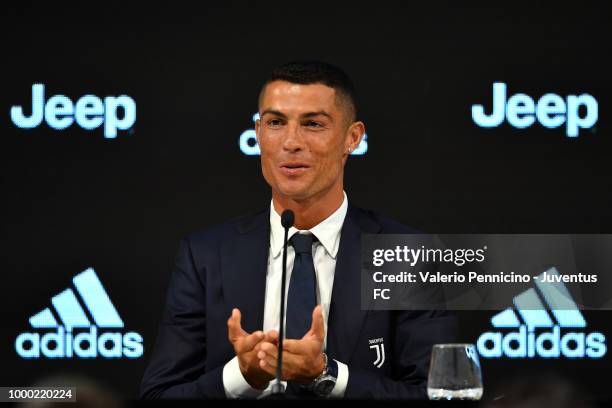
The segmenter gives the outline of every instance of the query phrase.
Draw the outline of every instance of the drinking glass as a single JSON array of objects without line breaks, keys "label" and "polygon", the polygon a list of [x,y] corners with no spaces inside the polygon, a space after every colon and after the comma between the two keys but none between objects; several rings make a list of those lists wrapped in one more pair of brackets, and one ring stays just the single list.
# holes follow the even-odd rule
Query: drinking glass
[{"label": "drinking glass", "polygon": [[448,399],[478,400],[482,397],[483,391],[482,378],[479,359],[474,344],[437,344],[433,346],[430,365],[427,388],[428,396],[430,400]]}]

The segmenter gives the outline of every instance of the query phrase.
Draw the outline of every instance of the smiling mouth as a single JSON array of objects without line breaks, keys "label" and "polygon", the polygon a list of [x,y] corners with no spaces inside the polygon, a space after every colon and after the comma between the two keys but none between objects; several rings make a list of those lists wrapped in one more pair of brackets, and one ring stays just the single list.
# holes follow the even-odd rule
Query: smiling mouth
[{"label": "smiling mouth", "polygon": [[284,165],[280,167],[291,169],[306,168],[308,168],[308,166],[300,164],[288,164],[290,165]]},{"label": "smiling mouth", "polygon": [[310,168],[306,165],[302,163],[288,163],[280,166],[281,172],[287,175],[295,175],[300,174]]}]

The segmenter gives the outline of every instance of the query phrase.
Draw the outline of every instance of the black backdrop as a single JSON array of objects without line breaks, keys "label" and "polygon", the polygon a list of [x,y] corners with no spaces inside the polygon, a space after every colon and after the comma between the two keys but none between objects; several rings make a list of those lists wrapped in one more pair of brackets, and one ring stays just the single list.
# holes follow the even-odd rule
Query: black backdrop
[{"label": "black backdrop", "polygon": [[[603,6],[529,2],[492,6],[446,2],[428,6],[397,2],[302,2],[232,2],[197,7],[175,1],[159,7],[103,2],[94,6],[34,4],[4,5],[0,17],[2,88],[0,100],[2,214],[0,255],[2,271],[2,317],[0,343],[0,385],[27,385],[52,373],[83,373],[133,398],[152,347],[178,240],[184,234],[269,204],[270,195],[260,173],[258,156],[245,156],[238,147],[238,136],[251,126],[260,84],[273,66],[293,59],[322,59],[342,66],[353,78],[359,93],[360,115],[366,124],[369,150],[366,155],[352,157],[347,166],[346,189],[351,203],[375,209],[425,232],[492,233],[612,233],[609,157],[612,147],[609,127],[612,17]],[[51,304],[49,299],[70,285],[72,277],[88,267],[94,267],[128,329],[143,334],[145,353],[140,359],[94,360],[25,360],[16,355],[14,343],[19,332],[32,331],[27,318]],[[563,96],[590,93],[599,102],[599,119],[592,129],[582,129],[577,139],[565,136],[565,127],[546,129],[538,124],[520,130],[505,124],[492,129],[478,128],[471,119],[471,105],[481,102],[490,112],[492,83],[507,82],[509,94],[523,92],[536,99],[549,91]],[[45,84],[47,96],[63,94],[75,101],[83,95],[128,95],[136,101],[137,118],[133,127],[108,140],[100,128],[88,132],[75,125],[59,132],[44,124],[34,129],[19,129],[10,121],[10,107],[20,105],[29,113],[33,83]],[[511,360],[483,361],[486,386],[537,369],[557,372],[598,393],[611,366],[608,355],[600,360]],[[462,313],[462,340],[474,342],[480,333],[489,329],[492,312]],[[585,313],[590,328],[608,334],[610,312]]]}]

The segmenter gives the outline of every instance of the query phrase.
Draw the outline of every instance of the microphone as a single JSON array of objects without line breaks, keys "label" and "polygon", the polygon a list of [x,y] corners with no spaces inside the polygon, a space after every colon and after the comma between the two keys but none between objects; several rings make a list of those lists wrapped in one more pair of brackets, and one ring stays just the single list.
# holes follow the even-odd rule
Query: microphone
[{"label": "microphone", "polygon": [[[284,227],[286,231],[284,232],[288,233],[288,229],[289,229],[293,226],[294,222],[294,214],[292,210],[288,209],[284,210],[281,216],[281,223],[283,227]],[[285,243],[286,245],[286,241],[285,239]]]},{"label": "microphone", "polygon": [[276,381],[272,388],[272,394],[278,395],[284,393],[284,388],[281,382],[282,366],[282,356],[284,333],[285,309],[285,304],[287,257],[287,251],[288,235],[289,229],[294,225],[294,214],[292,210],[286,208],[281,215],[281,223],[284,229],[284,236],[282,273],[281,294],[281,299],[279,332],[278,353],[277,360]]}]

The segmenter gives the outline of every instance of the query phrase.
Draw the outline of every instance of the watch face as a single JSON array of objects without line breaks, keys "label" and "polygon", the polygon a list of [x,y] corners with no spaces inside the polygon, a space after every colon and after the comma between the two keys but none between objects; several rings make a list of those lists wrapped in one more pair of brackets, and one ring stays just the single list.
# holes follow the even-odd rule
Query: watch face
[{"label": "watch face", "polygon": [[326,396],[330,394],[334,387],[336,383],[335,379],[332,378],[334,377],[327,377],[322,379],[317,383],[315,387],[315,391],[318,395],[322,396]]}]

